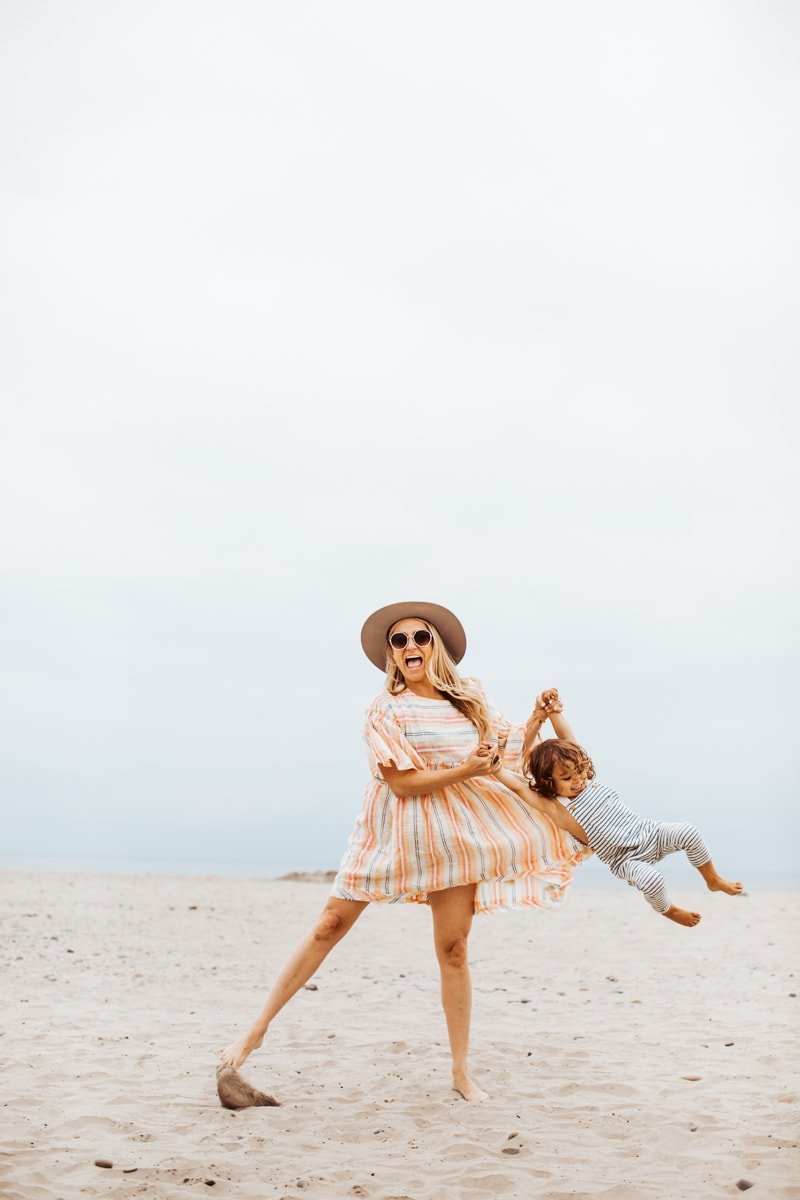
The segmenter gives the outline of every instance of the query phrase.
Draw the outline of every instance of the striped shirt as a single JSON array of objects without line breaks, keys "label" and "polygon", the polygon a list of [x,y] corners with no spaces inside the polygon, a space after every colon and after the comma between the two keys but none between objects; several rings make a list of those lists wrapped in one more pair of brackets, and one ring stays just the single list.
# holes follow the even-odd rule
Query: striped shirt
[{"label": "striped shirt", "polygon": [[[381,765],[403,770],[441,771],[461,763],[478,744],[477,729],[446,699],[420,697],[408,691],[394,695],[384,692],[368,708],[363,733],[371,777],[331,894],[352,900],[427,902],[428,892],[476,882],[475,911],[555,903],[562,897],[577,864],[589,851],[490,776],[476,776],[418,796],[396,797],[380,771]],[[505,766],[518,771],[525,727],[511,724],[495,709],[487,705]]]},{"label": "striped shirt", "polygon": [[626,852],[639,846],[655,827],[655,822],[642,817],[627,806],[615,791],[597,782],[591,782],[577,797],[567,803],[567,809],[586,832],[589,846],[604,863],[611,863]]}]

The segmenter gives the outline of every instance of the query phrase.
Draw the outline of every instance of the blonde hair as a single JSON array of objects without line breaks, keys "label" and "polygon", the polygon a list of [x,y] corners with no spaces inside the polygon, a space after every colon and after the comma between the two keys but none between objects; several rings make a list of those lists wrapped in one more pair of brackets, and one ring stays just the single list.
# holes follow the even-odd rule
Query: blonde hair
[{"label": "blonde hair", "polygon": [[[421,618],[417,618],[432,634],[432,652],[427,671],[429,681],[452,705],[476,727],[480,742],[491,742],[495,740],[492,720],[489,715],[483,695],[474,683],[458,675],[455,663],[446,648],[435,626]],[[387,635],[387,657],[386,661],[387,689],[391,694],[398,694],[406,688],[405,680],[394,659]]]}]

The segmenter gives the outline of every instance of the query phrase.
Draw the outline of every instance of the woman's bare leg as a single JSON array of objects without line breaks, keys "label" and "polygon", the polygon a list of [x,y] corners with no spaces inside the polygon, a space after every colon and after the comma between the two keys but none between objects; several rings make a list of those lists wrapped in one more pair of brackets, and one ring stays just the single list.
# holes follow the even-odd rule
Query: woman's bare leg
[{"label": "woman's bare leg", "polygon": [[331,897],[326,904],[319,919],[313,929],[297,946],[279,973],[268,994],[264,1006],[247,1034],[222,1052],[220,1058],[222,1064],[238,1068],[261,1043],[273,1018],[317,970],[332,948],[344,937],[367,906],[366,902],[348,900]]},{"label": "woman's bare leg", "polygon": [[475,1085],[468,1074],[468,1056],[471,1010],[471,981],[468,962],[468,939],[473,917],[475,884],[471,884],[429,893],[433,922],[435,947],[441,975],[441,993],[452,1057],[453,1087],[466,1100],[476,1101],[485,1099],[488,1095]]}]

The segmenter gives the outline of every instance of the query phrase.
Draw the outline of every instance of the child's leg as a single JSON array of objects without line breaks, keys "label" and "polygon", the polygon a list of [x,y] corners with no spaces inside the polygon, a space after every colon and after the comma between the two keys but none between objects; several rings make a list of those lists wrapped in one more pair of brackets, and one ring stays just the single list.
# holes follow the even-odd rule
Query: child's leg
[{"label": "child's leg", "polygon": [[685,852],[690,863],[700,872],[710,891],[721,891],[733,895],[740,894],[743,886],[741,882],[728,881],[719,875],[711,859],[710,853],[697,827],[688,823],[671,823],[661,822],[656,826],[653,853],[646,855],[650,861],[658,861],[668,854],[681,850]]},{"label": "child's leg", "polygon": [[696,925],[700,919],[700,914],[679,908],[670,902],[664,878],[651,864],[637,859],[627,859],[613,870],[616,875],[641,891],[651,906],[659,913],[680,924],[688,926]]},{"label": "child's leg", "polygon": [[697,827],[688,823],[675,823],[659,822],[655,827],[652,844],[648,846],[648,860],[659,861],[667,855],[681,850],[685,852],[692,866],[698,869],[710,861],[710,853]]}]

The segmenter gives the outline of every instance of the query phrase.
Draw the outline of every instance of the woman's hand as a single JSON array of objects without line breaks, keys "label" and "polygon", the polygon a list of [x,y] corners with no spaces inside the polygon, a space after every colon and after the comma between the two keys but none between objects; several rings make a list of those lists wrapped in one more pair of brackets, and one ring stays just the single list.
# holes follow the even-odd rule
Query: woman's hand
[{"label": "woman's hand", "polygon": [[464,761],[464,765],[467,769],[469,776],[476,776],[495,775],[501,768],[501,758],[496,744],[484,742],[479,744],[477,748],[471,752]]}]

